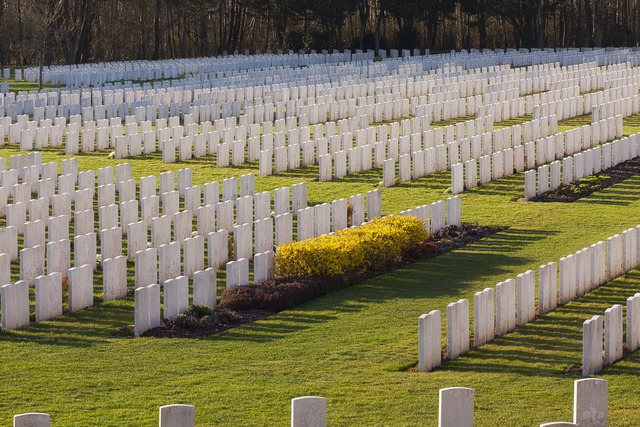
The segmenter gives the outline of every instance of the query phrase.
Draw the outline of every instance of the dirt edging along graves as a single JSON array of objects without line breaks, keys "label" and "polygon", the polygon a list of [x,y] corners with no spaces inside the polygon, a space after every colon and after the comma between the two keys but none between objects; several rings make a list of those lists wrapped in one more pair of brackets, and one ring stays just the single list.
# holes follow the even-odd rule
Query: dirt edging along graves
[{"label": "dirt edging along graves", "polygon": [[[603,189],[628,179],[635,175],[640,174],[640,157],[636,157],[599,173],[582,179],[577,182],[563,185],[556,190],[547,192],[543,194],[530,199],[529,202],[556,202],[569,203],[591,194],[596,191]],[[519,201],[525,201],[522,197]]]}]

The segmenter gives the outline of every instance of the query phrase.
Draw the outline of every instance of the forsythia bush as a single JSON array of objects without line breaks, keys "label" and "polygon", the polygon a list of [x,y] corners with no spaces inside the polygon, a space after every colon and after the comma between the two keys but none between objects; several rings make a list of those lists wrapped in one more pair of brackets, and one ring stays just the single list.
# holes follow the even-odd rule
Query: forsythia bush
[{"label": "forsythia bush", "polygon": [[332,235],[327,235],[299,242],[294,242],[278,247],[275,260],[275,266],[276,274],[281,277],[299,277],[337,275],[353,272],[361,272],[373,266],[381,266],[398,261],[407,250],[415,243],[426,239],[428,235],[424,228],[423,222],[416,217],[400,216],[390,216],[383,218],[377,218],[361,226],[340,231]]}]

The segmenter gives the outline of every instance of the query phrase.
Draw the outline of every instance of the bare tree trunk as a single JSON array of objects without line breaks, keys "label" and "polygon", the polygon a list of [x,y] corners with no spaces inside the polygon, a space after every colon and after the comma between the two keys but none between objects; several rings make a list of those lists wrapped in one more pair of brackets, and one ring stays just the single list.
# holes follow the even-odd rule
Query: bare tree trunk
[{"label": "bare tree trunk", "polygon": [[181,54],[181,58],[186,58],[187,56],[187,12],[183,10],[182,22],[181,43],[181,49],[180,47]]},{"label": "bare tree trunk", "polygon": [[602,19],[601,15],[603,11],[600,4],[600,0],[596,0],[594,3],[594,15],[595,19],[594,26],[594,47],[602,47]]},{"label": "bare tree trunk", "polygon": [[536,17],[537,23],[538,34],[537,35],[537,47],[541,49],[544,48],[544,23],[542,13],[543,4],[543,0],[538,0],[537,3]]},{"label": "bare tree trunk", "polygon": [[379,11],[377,15],[375,33],[375,45],[374,49],[375,51],[375,55],[379,55],[380,46],[381,28],[382,22],[384,18],[384,11],[380,5],[379,7]]},{"label": "bare tree trunk", "polygon": [[162,14],[162,0],[156,0],[155,3],[154,28],[154,49],[152,55],[152,59],[155,60],[164,59],[164,36]]}]

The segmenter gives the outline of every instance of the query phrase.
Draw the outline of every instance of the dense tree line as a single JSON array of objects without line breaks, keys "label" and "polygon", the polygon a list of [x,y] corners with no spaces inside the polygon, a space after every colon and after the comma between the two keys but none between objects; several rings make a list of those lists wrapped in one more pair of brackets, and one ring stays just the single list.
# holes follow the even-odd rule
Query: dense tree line
[{"label": "dense tree line", "polygon": [[69,64],[118,60],[175,58],[218,55],[224,52],[265,50],[358,49],[418,48],[439,51],[466,48],[489,48],[615,46],[637,46],[640,41],[640,0],[275,0],[0,0],[0,63],[13,65],[34,64],[41,60],[44,64]]}]

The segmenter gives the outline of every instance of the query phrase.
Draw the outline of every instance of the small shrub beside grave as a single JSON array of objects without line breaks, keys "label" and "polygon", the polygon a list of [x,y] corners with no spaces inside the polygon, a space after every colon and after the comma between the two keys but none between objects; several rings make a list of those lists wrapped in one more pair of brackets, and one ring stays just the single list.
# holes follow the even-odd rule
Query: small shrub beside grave
[{"label": "small shrub beside grave", "polygon": [[292,308],[297,305],[344,288],[367,278],[375,276],[409,263],[436,256],[471,243],[501,230],[496,227],[483,227],[476,224],[463,223],[458,226],[450,226],[433,233],[426,239],[414,242],[394,264],[380,265],[374,265],[374,268],[356,273],[329,276],[329,275],[309,277],[282,277],[253,285],[239,286],[224,290],[218,307],[241,312],[245,310],[262,310],[266,312],[277,312]]},{"label": "small shrub beside grave", "polygon": [[360,227],[343,230],[331,235],[326,235],[300,242],[293,242],[279,247],[275,259],[276,275],[280,277],[290,276],[295,277],[331,276],[362,272],[375,266],[379,268],[396,263],[418,242],[426,240],[428,236],[423,224],[418,218],[405,216],[390,216],[388,217],[375,219]]}]

